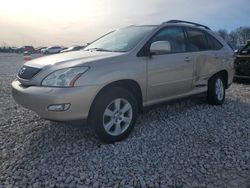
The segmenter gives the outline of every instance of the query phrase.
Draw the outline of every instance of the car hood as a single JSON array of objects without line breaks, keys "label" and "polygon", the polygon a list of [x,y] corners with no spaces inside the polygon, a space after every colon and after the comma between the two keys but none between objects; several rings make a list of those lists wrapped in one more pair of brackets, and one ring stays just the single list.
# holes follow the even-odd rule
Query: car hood
[{"label": "car hood", "polygon": [[65,63],[65,65],[76,66],[82,65],[88,62],[96,61],[102,59],[110,58],[122,55],[123,53],[114,52],[86,51],[74,51],[72,52],[62,53],[54,55],[51,55],[39,58],[26,62],[25,65],[28,66],[34,67],[41,68],[48,66],[58,65],[63,66]]}]

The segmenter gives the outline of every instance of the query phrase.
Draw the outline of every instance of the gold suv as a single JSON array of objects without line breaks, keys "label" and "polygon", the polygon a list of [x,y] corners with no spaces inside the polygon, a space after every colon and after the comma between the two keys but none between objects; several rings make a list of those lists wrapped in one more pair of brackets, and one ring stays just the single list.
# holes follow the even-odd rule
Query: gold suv
[{"label": "gold suv", "polygon": [[101,140],[107,142],[113,142],[125,138],[133,128],[136,122],[138,112],[142,111],[143,107],[165,101],[206,92],[208,103],[214,105],[221,105],[225,97],[225,91],[232,82],[234,74],[234,53],[224,40],[218,36],[206,26],[195,23],[177,20],[173,20],[157,25],[151,25],[131,26],[111,32],[96,40],[84,49],[76,52],[71,52],[48,56],[28,61],[21,69],[16,80],[12,82],[13,98],[21,105],[34,111],[42,117],[50,120],[63,121],[87,119]]}]

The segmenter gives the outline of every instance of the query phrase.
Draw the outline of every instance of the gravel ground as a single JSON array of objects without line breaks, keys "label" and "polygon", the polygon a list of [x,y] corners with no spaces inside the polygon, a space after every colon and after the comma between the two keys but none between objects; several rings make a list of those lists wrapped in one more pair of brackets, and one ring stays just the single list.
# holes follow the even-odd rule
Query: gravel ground
[{"label": "gravel ground", "polygon": [[0,187],[107,187],[246,187],[250,186],[250,85],[244,84],[233,84],[227,92],[225,104],[221,106],[208,106],[204,99],[190,99],[162,105],[149,110],[140,116],[134,130],[127,140],[113,144],[102,144],[94,138],[87,124],[83,126],[70,124],[55,123],[41,119],[34,113],[17,105],[11,97],[10,83],[15,77],[15,73],[21,66],[23,57],[19,55],[0,54]]}]

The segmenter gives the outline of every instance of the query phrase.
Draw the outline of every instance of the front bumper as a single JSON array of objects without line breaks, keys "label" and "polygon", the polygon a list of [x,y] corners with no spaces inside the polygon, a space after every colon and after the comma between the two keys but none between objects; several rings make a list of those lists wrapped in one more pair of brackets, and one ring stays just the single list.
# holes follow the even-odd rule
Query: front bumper
[{"label": "front bumper", "polygon": [[[90,86],[67,88],[43,87],[36,86],[24,87],[21,85],[19,81],[12,81],[12,94],[15,101],[24,107],[29,109],[35,112],[43,118],[51,120],[62,121],[69,121],[74,120],[87,119],[90,108],[95,96],[98,93],[100,86]],[[49,111],[48,106],[52,104],[66,104],[70,104],[69,110],[63,111]]]}]

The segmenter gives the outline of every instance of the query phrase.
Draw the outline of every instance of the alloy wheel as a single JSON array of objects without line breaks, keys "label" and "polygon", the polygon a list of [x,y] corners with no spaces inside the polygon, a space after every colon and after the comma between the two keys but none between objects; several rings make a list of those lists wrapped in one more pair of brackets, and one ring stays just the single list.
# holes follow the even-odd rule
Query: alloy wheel
[{"label": "alloy wheel", "polygon": [[223,100],[225,90],[224,92],[224,85],[221,79],[219,77],[216,81],[215,86],[215,92],[218,100],[221,100],[219,101]]},{"label": "alloy wheel", "polygon": [[125,99],[120,98],[113,100],[106,108],[103,115],[103,126],[106,132],[111,135],[114,136],[118,136],[125,132],[128,128],[132,120],[133,116],[133,110],[131,104]]}]

